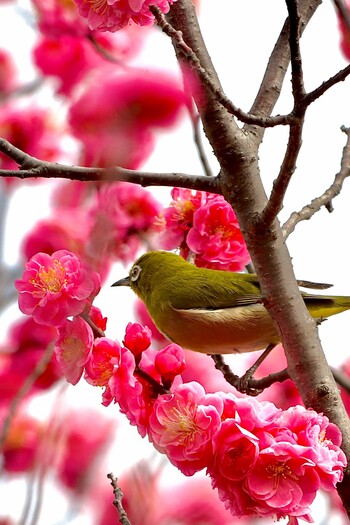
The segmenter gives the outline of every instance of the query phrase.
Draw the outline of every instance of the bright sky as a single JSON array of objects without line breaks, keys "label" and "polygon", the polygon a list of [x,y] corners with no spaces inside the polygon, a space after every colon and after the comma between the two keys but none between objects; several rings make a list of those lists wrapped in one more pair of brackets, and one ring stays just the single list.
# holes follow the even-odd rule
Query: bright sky
[{"label": "bright sky", "polygon": [[[280,0],[244,0],[202,0],[200,19],[209,52],[218,71],[225,91],[240,108],[248,110],[254,98],[268,58],[286,15],[285,3]],[[350,126],[349,85],[349,80],[335,87],[311,107],[307,116],[301,154],[280,217],[283,223],[293,210],[297,210],[324,191],[331,183],[339,168],[342,149],[345,143],[345,136],[340,130],[340,125]],[[298,226],[288,242],[297,278],[334,283],[334,293],[350,295],[350,254],[348,245],[350,188],[347,181],[342,194],[335,201],[333,215],[322,209],[312,220]],[[339,50],[337,24],[332,2],[325,0],[305,32],[302,43],[306,89],[311,90],[347,64]],[[154,153],[145,166],[145,170],[202,173],[191,137],[191,128],[186,121],[178,130],[161,137]],[[19,190],[12,204],[8,234],[8,261],[13,262],[16,256],[18,243],[25,230],[39,217],[48,213],[48,204],[44,186]],[[349,334],[350,313],[345,313],[324,323],[320,331],[325,350],[332,364],[340,362],[350,353]],[[102,307],[116,333],[108,335],[121,338],[126,324],[130,319],[130,289],[116,291],[107,285],[98,298],[97,305]],[[286,130],[278,129],[267,130],[260,154],[261,170],[266,190],[270,190],[272,183],[278,172],[285,148]],[[0,28],[0,44],[12,48],[23,64],[23,77],[30,71],[22,60],[27,52],[22,47],[31,31],[18,20],[14,29],[9,7],[1,7]],[[170,43],[162,33],[156,32],[150,39],[139,60],[148,66],[175,68],[174,54]],[[122,434],[135,459],[151,452],[151,448],[124,421]],[[79,385],[68,393],[71,402],[99,404],[99,395],[90,387]],[[130,459],[125,457],[125,450],[121,445],[113,454],[110,469],[117,473],[129,464]],[[290,82],[287,76],[283,94],[275,113],[287,112],[292,108],[289,94]],[[0,333],[4,330],[16,308],[0,319]],[[124,276],[126,270],[118,267],[110,282]],[[166,202],[169,190],[157,189],[155,193]],[[75,525],[87,525],[87,521],[78,521]],[[217,164],[213,159],[213,170],[217,171]],[[208,156],[212,150],[207,146]]]}]

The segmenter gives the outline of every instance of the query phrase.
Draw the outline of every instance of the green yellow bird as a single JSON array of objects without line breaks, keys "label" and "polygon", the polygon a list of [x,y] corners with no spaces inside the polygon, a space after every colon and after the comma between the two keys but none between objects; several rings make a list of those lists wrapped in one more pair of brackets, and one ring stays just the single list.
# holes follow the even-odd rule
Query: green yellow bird
[{"label": "green yellow bird", "polygon": [[[259,283],[256,274],[241,273],[199,268],[173,253],[162,251],[151,251],[138,258],[131,268],[129,276],[116,282],[112,286],[129,286],[145,304],[150,315],[158,329],[168,340],[188,349],[208,354],[224,354],[249,352],[263,349],[280,342],[280,337],[273,321],[263,304]],[[316,319],[323,319],[350,309],[350,297],[340,296],[312,295],[302,292],[305,303],[312,317]],[[332,285],[302,281],[298,281],[299,286],[306,288],[325,289]]]}]

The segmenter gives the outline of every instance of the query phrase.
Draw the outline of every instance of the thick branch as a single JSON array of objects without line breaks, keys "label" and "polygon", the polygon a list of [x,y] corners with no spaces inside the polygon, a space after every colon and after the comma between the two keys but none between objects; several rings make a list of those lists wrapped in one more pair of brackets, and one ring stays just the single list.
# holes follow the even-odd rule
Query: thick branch
[{"label": "thick branch", "polygon": [[[315,323],[308,313],[296,283],[290,257],[277,220],[273,221],[270,228],[263,230],[255,229],[256,217],[266,206],[267,199],[259,173],[258,158],[258,148],[261,139],[253,129],[245,133],[237,127],[230,116],[205,84],[194,95],[202,120],[205,132],[221,167],[220,181],[222,192],[226,199],[234,208],[259,278],[266,306],[279,330],[286,353],[290,377],[296,384],[306,406],[323,413],[340,428],[343,436],[343,449],[350,460],[350,424],[336,385],[322,350]],[[215,83],[220,86],[218,79],[202,38],[191,0],[178,0],[172,7],[168,16],[171,24],[176,30],[182,32],[184,41],[193,49],[206,71]],[[349,496],[350,492],[350,466],[338,488],[350,516]],[[309,12],[316,9],[318,2],[305,1],[300,3]],[[186,62],[186,56],[180,53],[175,44],[175,50],[181,63]],[[199,84],[202,79],[197,75]]]}]

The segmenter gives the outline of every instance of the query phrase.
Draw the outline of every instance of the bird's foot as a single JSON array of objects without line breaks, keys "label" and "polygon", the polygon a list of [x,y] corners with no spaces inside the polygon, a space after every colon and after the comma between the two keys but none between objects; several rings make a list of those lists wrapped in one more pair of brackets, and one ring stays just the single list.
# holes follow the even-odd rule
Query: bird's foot
[{"label": "bird's foot", "polygon": [[251,373],[251,369],[249,369],[244,375],[239,378],[239,382],[237,388],[240,392],[254,397],[260,394],[263,390],[264,389],[258,389],[251,386],[250,384],[253,378],[253,373]]},{"label": "bird's foot", "polygon": [[253,376],[257,369],[270,353],[275,346],[276,345],[271,343],[259,357],[253,365],[247,370],[243,376],[239,378],[239,383],[238,390],[243,393],[245,393],[251,396],[256,396],[260,394],[263,390],[262,389],[254,388],[250,383],[254,381]]}]

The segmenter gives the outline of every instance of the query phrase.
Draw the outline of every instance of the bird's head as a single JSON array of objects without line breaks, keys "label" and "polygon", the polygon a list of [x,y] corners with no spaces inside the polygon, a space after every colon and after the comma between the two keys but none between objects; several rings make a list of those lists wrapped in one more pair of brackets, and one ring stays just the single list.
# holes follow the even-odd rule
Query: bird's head
[{"label": "bird's head", "polygon": [[117,281],[111,286],[130,286],[133,291],[147,304],[151,294],[161,280],[166,278],[169,274],[177,270],[179,265],[188,264],[183,258],[173,253],[162,251],[150,251],[139,257],[134,263],[131,268],[128,276]]}]

